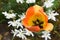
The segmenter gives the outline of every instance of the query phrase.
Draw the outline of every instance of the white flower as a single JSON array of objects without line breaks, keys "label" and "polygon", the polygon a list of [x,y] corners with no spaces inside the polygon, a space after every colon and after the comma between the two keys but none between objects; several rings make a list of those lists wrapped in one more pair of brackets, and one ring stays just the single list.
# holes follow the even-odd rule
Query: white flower
[{"label": "white flower", "polygon": [[12,30],[13,35],[14,33],[13,37],[15,37],[19,32],[19,30],[15,29],[14,31]]},{"label": "white flower", "polygon": [[16,0],[17,3],[20,3],[18,2],[22,3],[25,1],[23,0]]},{"label": "white flower", "polygon": [[26,3],[35,3],[37,1],[35,0],[26,0]]},{"label": "white flower", "polygon": [[12,25],[12,26],[16,26],[16,21],[10,21],[8,22],[9,26]]},{"label": "white flower", "polygon": [[25,35],[30,36],[30,35],[34,36],[32,32],[31,32],[26,29],[22,30],[23,29],[17,30],[16,28],[13,32],[13,29],[12,32],[14,35],[13,34],[14,38],[16,36],[23,39],[27,39]]},{"label": "white flower", "polygon": [[44,7],[45,5],[47,9],[48,8],[52,6],[54,4],[49,2],[44,2]]},{"label": "white flower", "polygon": [[27,39],[25,35],[24,34],[23,30],[21,29],[20,29],[18,34],[15,36],[22,38],[23,39]]},{"label": "white flower", "polygon": [[[50,19],[56,21],[56,20],[55,16],[60,14],[56,13],[58,12],[53,11],[49,11],[48,15],[48,19]],[[55,12],[55,13],[54,14],[54,12]]]},{"label": "white flower", "polygon": [[1,13],[5,15],[7,19],[14,18],[16,17],[16,14],[12,13],[11,14],[6,12],[7,11]]},{"label": "white flower", "polygon": [[54,0],[48,0],[46,1],[53,2],[54,2]]},{"label": "white flower", "polygon": [[45,38],[45,40],[51,39],[50,34],[48,31],[43,31],[42,34],[43,32],[42,38]]},{"label": "white flower", "polygon": [[13,27],[17,27],[17,28],[19,27],[23,28],[22,24],[19,20],[19,19],[15,21],[10,21],[8,22],[9,26],[12,25]]},{"label": "white flower", "polygon": [[14,38],[16,36],[23,39],[27,39],[22,30],[23,29],[18,30],[16,28],[13,32],[13,29],[12,32],[14,35],[13,34]]},{"label": "white flower", "polygon": [[[37,1],[35,0],[26,0],[26,3],[35,3]],[[18,2],[22,3],[25,1],[23,0],[16,0],[17,3],[20,3]]]},{"label": "white flower", "polygon": [[30,31],[25,28],[26,29],[24,29],[26,33],[23,34],[27,35],[30,36],[30,35],[34,36],[34,34]]},{"label": "white flower", "polygon": [[47,8],[51,7],[53,4],[52,2],[55,0],[48,0],[46,1],[45,1],[43,6],[45,6]]},{"label": "white flower", "polygon": [[25,18],[25,14],[23,12],[22,15],[17,15],[20,17],[20,21],[21,20]]}]

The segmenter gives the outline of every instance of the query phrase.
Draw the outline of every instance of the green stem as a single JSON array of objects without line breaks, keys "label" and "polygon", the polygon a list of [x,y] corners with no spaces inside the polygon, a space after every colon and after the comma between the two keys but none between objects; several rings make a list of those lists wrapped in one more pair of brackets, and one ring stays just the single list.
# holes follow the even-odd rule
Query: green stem
[{"label": "green stem", "polygon": [[14,40],[14,35],[12,39],[13,40]]},{"label": "green stem", "polygon": [[57,31],[53,31],[59,36],[60,38],[60,35]]}]

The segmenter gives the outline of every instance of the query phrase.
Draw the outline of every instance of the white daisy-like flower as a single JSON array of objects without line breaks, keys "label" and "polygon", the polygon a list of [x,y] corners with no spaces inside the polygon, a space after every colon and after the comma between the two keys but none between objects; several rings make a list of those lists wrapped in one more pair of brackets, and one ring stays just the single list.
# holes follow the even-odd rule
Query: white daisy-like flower
[{"label": "white daisy-like flower", "polygon": [[50,34],[48,31],[43,31],[42,33],[44,34],[40,37],[45,38],[45,40],[51,39]]},{"label": "white daisy-like flower", "polygon": [[35,0],[26,0],[26,3],[35,3],[37,1]]},{"label": "white daisy-like flower", "polygon": [[45,1],[43,6],[45,6],[47,8],[51,7],[53,4],[52,2],[54,2],[54,0],[49,0]]},{"label": "white daisy-like flower", "polygon": [[23,29],[18,30],[16,28],[13,32],[13,29],[12,32],[14,35],[13,34],[14,38],[16,36],[23,39],[27,39],[22,30]]},{"label": "white daisy-like flower", "polygon": [[17,3],[20,3],[18,2],[22,3],[25,1],[23,0],[16,0]]},{"label": "white daisy-like flower", "polygon": [[17,30],[16,28],[13,32],[13,29],[12,32],[14,35],[13,34],[14,38],[16,36],[23,39],[27,39],[25,35],[30,36],[30,35],[34,36],[32,32],[31,32],[26,29],[22,30],[23,29]]},{"label": "white daisy-like flower", "polygon": [[15,21],[9,21],[8,23],[9,25],[7,26],[11,26],[12,25],[14,27],[18,28],[19,27],[23,28],[22,24],[19,19]]},{"label": "white daisy-like flower", "polygon": [[53,4],[53,3],[48,2],[44,2],[44,6],[47,8],[51,7]]},{"label": "white daisy-like flower", "polygon": [[5,15],[7,19],[14,18],[16,17],[16,13],[10,13],[12,14],[5,12],[7,11],[1,13]]},{"label": "white daisy-like flower", "polygon": [[50,19],[56,21],[56,20],[55,16],[60,15],[58,13],[53,10],[54,11],[49,11],[48,15],[48,19]]}]

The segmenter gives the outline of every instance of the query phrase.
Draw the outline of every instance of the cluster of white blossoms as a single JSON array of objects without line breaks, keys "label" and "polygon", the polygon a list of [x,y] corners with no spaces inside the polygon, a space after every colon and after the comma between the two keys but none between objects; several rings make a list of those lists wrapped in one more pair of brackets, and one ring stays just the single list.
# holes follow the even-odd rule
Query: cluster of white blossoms
[{"label": "cluster of white blossoms", "polygon": [[50,8],[46,11],[49,11],[47,12],[49,21],[50,19],[54,21],[56,21],[56,17],[54,16],[59,15],[58,13],[53,10],[51,10],[51,7],[55,4],[53,2],[56,0],[45,0],[43,7]]},{"label": "cluster of white blossoms", "polygon": [[9,25],[7,26],[11,26],[11,25],[16,28],[20,27],[23,28],[22,23],[20,23],[20,19],[12,21],[10,21],[8,23]]},{"label": "cluster of white blossoms", "polygon": [[54,0],[45,0],[43,7],[44,6],[47,8],[51,7],[53,4]]},{"label": "cluster of white blossoms", "polygon": [[26,29],[21,30],[23,29],[16,30],[18,29],[13,30],[15,31],[12,30],[13,35],[14,33],[13,37],[17,36],[18,37],[23,39],[27,39],[25,35],[31,36],[29,35],[34,36],[32,32]]},{"label": "cluster of white blossoms", "polygon": [[[26,0],[26,3],[35,3],[37,1],[35,0]],[[21,2],[19,3],[24,3],[24,0],[16,0],[17,3]]]},{"label": "cluster of white blossoms", "polygon": [[[23,39],[27,39],[25,35],[30,36],[30,35],[34,36],[33,33],[25,28],[23,28],[23,26],[21,22],[21,21],[25,16],[23,12],[22,15],[18,15],[20,18],[16,20],[14,19],[16,16],[16,14],[14,13],[10,13],[12,14],[5,12],[7,11],[1,13],[5,15],[3,16],[6,16],[7,20],[8,19],[12,18],[13,21],[9,21],[8,23],[9,25],[7,26],[11,26],[15,28],[16,29],[12,30],[13,36],[14,38],[16,36]],[[17,29],[20,27],[20,29],[18,31]]]},{"label": "cluster of white blossoms", "polygon": [[6,11],[1,13],[5,15],[7,19],[14,18],[16,17],[16,13],[7,13]]},{"label": "cluster of white blossoms", "polygon": [[[50,8],[50,9],[49,9],[46,11],[48,16],[49,21],[50,19],[54,21],[56,21],[56,17],[54,16],[60,15],[56,12],[54,11],[56,10],[52,10],[51,11],[51,7],[55,4],[53,2],[56,0],[45,0],[43,7]],[[50,32],[46,31],[43,31],[42,34],[44,34],[40,37],[45,38],[45,40],[51,39],[50,34],[51,36]]]}]

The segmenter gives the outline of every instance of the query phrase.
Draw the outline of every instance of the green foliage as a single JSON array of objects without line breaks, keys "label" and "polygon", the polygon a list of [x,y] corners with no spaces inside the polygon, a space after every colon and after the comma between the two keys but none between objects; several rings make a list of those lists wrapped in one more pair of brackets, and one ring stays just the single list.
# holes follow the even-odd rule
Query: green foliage
[{"label": "green foliage", "polygon": [[55,0],[54,2],[53,9],[56,10],[60,7],[60,0]]}]

